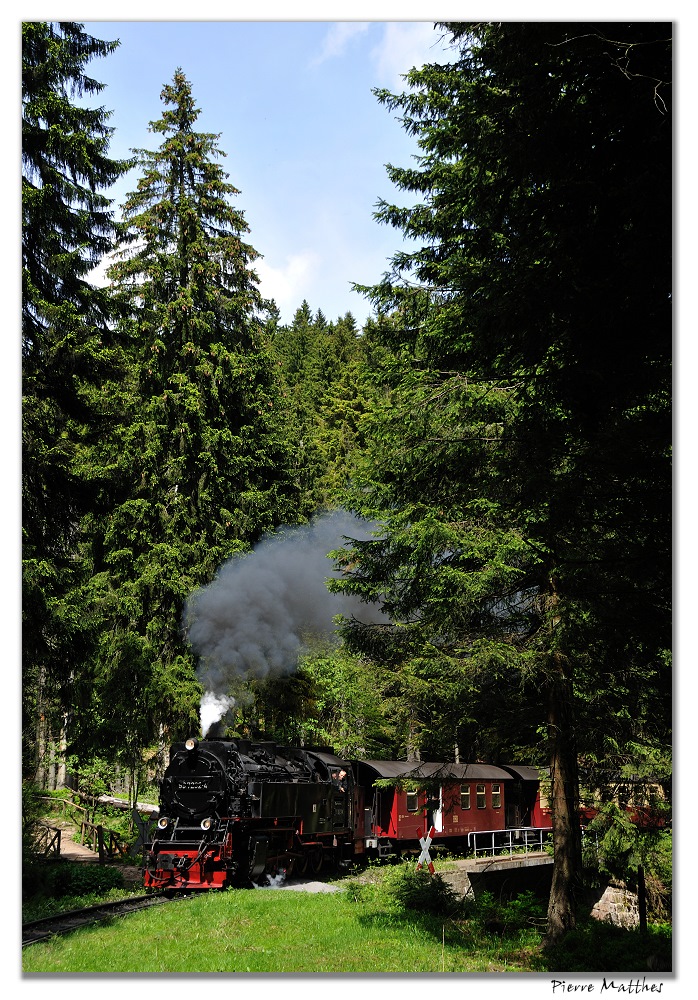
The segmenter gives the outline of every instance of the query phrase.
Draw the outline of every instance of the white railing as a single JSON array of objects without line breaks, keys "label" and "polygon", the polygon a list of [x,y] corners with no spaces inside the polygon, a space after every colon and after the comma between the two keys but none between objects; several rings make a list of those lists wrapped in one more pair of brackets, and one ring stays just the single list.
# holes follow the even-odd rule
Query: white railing
[{"label": "white railing", "polygon": [[532,827],[515,828],[483,831],[471,831],[467,837],[469,851],[476,857],[480,854],[493,857],[497,854],[507,853],[512,856],[516,853],[535,851],[543,851],[545,843],[552,831],[551,827],[542,828]]}]

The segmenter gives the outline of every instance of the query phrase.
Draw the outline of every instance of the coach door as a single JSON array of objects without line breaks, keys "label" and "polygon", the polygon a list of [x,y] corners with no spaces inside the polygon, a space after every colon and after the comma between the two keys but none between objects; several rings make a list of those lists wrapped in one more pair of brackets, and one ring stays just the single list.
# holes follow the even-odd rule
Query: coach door
[{"label": "coach door", "polygon": [[520,805],[513,803],[507,803],[505,812],[506,816],[506,828],[518,828],[521,824],[521,814]]},{"label": "coach door", "polygon": [[443,794],[443,786],[439,786],[438,797],[434,796],[428,800],[428,809],[427,816],[430,828],[432,825],[436,833],[443,832],[444,815]]}]

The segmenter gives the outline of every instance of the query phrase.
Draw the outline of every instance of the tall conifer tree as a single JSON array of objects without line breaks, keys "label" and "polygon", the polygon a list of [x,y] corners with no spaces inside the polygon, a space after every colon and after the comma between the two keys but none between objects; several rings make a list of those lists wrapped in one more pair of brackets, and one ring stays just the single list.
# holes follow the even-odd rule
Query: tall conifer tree
[{"label": "tall conifer tree", "polygon": [[[36,688],[45,683],[56,693],[68,680],[79,650],[88,648],[84,617],[67,596],[81,570],[77,552],[77,531],[82,515],[93,507],[95,495],[80,455],[80,445],[101,434],[109,417],[107,396],[101,392],[102,383],[117,372],[111,333],[111,303],[105,291],[88,282],[88,274],[113,244],[111,201],[103,193],[128,166],[108,157],[109,113],[102,107],[85,107],[74,102],[75,97],[98,95],[104,86],[84,73],[87,61],[110,54],[118,43],[93,39],[76,23],[25,22],[22,26],[22,235],[23,269],[22,275],[23,607],[24,695],[29,727],[37,696],[47,717],[49,704]],[[36,766],[36,746],[32,738],[27,739],[29,772]]]},{"label": "tall conifer tree", "polygon": [[360,544],[345,558],[345,588],[368,597],[383,595],[398,627],[371,629],[349,623],[345,635],[354,648],[415,665],[458,661],[475,683],[466,708],[476,720],[487,675],[512,677],[512,668],[539,691],[537,723],[547,727],[552,784],[555,862],[548,931],[554,940],[574,925],[574,894],[580,872],[577,754],[600,757],[624,741],[668,741],[671,722],[670,642],[671,548],[670,517],[671,197],[670,26],[658,24],[481,24],[447,24],[458,57],[448,66],[428,65],[408,75],[412,91],[399,96],[379,92],[381,102],[400,111],[423,151],[415,168],[388,167],[393,182],[423,199],[411,209],[382,203],[377,216],[422,243],[393,257],[393,270],[370,293],[380,310],[393,313],[378,329],[404,360],[393,368],[393,393],[374,432],[374,447],[353,499],[355,510],[387,523],[384,540]]},{"label": "tall conifer tree", "polygon": [[[149,128],[163,141],[157,150],[135,150],[141,177],[125,204],[120,259],[110,270],[114,291],[128,317],[122,329],[130,341],[131,381],[126,420],[116,433],[105,461],[120,462],[125,477],[123,492],[104,523],[98,527],[91,595],[106,616],[102,645],[97,664],[96,688],[102,699],[123,704],[134,752],[156,736],[161,726],[170,726],[169,735],[190,732],[195,723],[199,689],[194,678],[192,657],[183,638],[181,618],[185,599],[197,587],[210,581],[221,563],[279,525],[296,519],[296,489],[292,481],[276,367],[264,339],[266,309],[252,265],[258,253],[244,239],[248,229],[243,214],[229,203],[237,192],[218,163],[217,135],[194,131],[198,113],[185,75],[179,68],[161,94],[166,110]],[[124,717],[116,728],[102,736],[120,743]]]}]

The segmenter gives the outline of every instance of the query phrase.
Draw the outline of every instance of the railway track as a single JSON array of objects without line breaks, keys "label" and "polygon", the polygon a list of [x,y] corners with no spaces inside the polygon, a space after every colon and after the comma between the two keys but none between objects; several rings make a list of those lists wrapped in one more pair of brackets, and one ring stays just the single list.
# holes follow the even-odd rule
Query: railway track
[{"label": "railway track", "polygon": [[52,937],[67,933],[84,926],[127,914],[156,905],[172,901],[164,892],[156,892],[147,895],[135,896],[126,899],[98,904],[81,909],[68,911],[48,917],[26,923],[22,927],[22,948]]}]

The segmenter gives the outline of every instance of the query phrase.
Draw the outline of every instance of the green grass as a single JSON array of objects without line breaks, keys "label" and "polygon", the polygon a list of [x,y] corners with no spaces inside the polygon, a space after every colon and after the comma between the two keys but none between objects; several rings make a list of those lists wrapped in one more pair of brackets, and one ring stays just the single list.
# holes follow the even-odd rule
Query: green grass
[{"label": "green grass", "polygon": [[23,968],[26,973],[191,973],[224,972],[381,973],[531,971],[538,967],[539,934],[529,930],[509,939],[479,940],[477,954],[472,954],[473,938],[450,920],[355,901],[348,892],[310,894],[291,891],[237,891],[193,897],[167,906],[155,908],[30,947],[23,952]]},{"label": "green grass", "polygon": [[[541,929],[525,924],[532,905],[524,896],[514,904],[463,905],[427,876],[418,879],[412,866],[369,873],[369,883],[345,882],[341,892],[312,894],[294,891],[239,890],[197,895],[35,945],[22,952],[24,973],[409,973],[480,973],[569,971],[648,972],[648,957],[658,958],[662,972],[670,966],[671,933],[668,927],[652,927],[646,936],[593,922],[581,926],[554,952],[544,950]],[[499,918],[500,933],[493,933],[487,926],[493,915]]]}]

